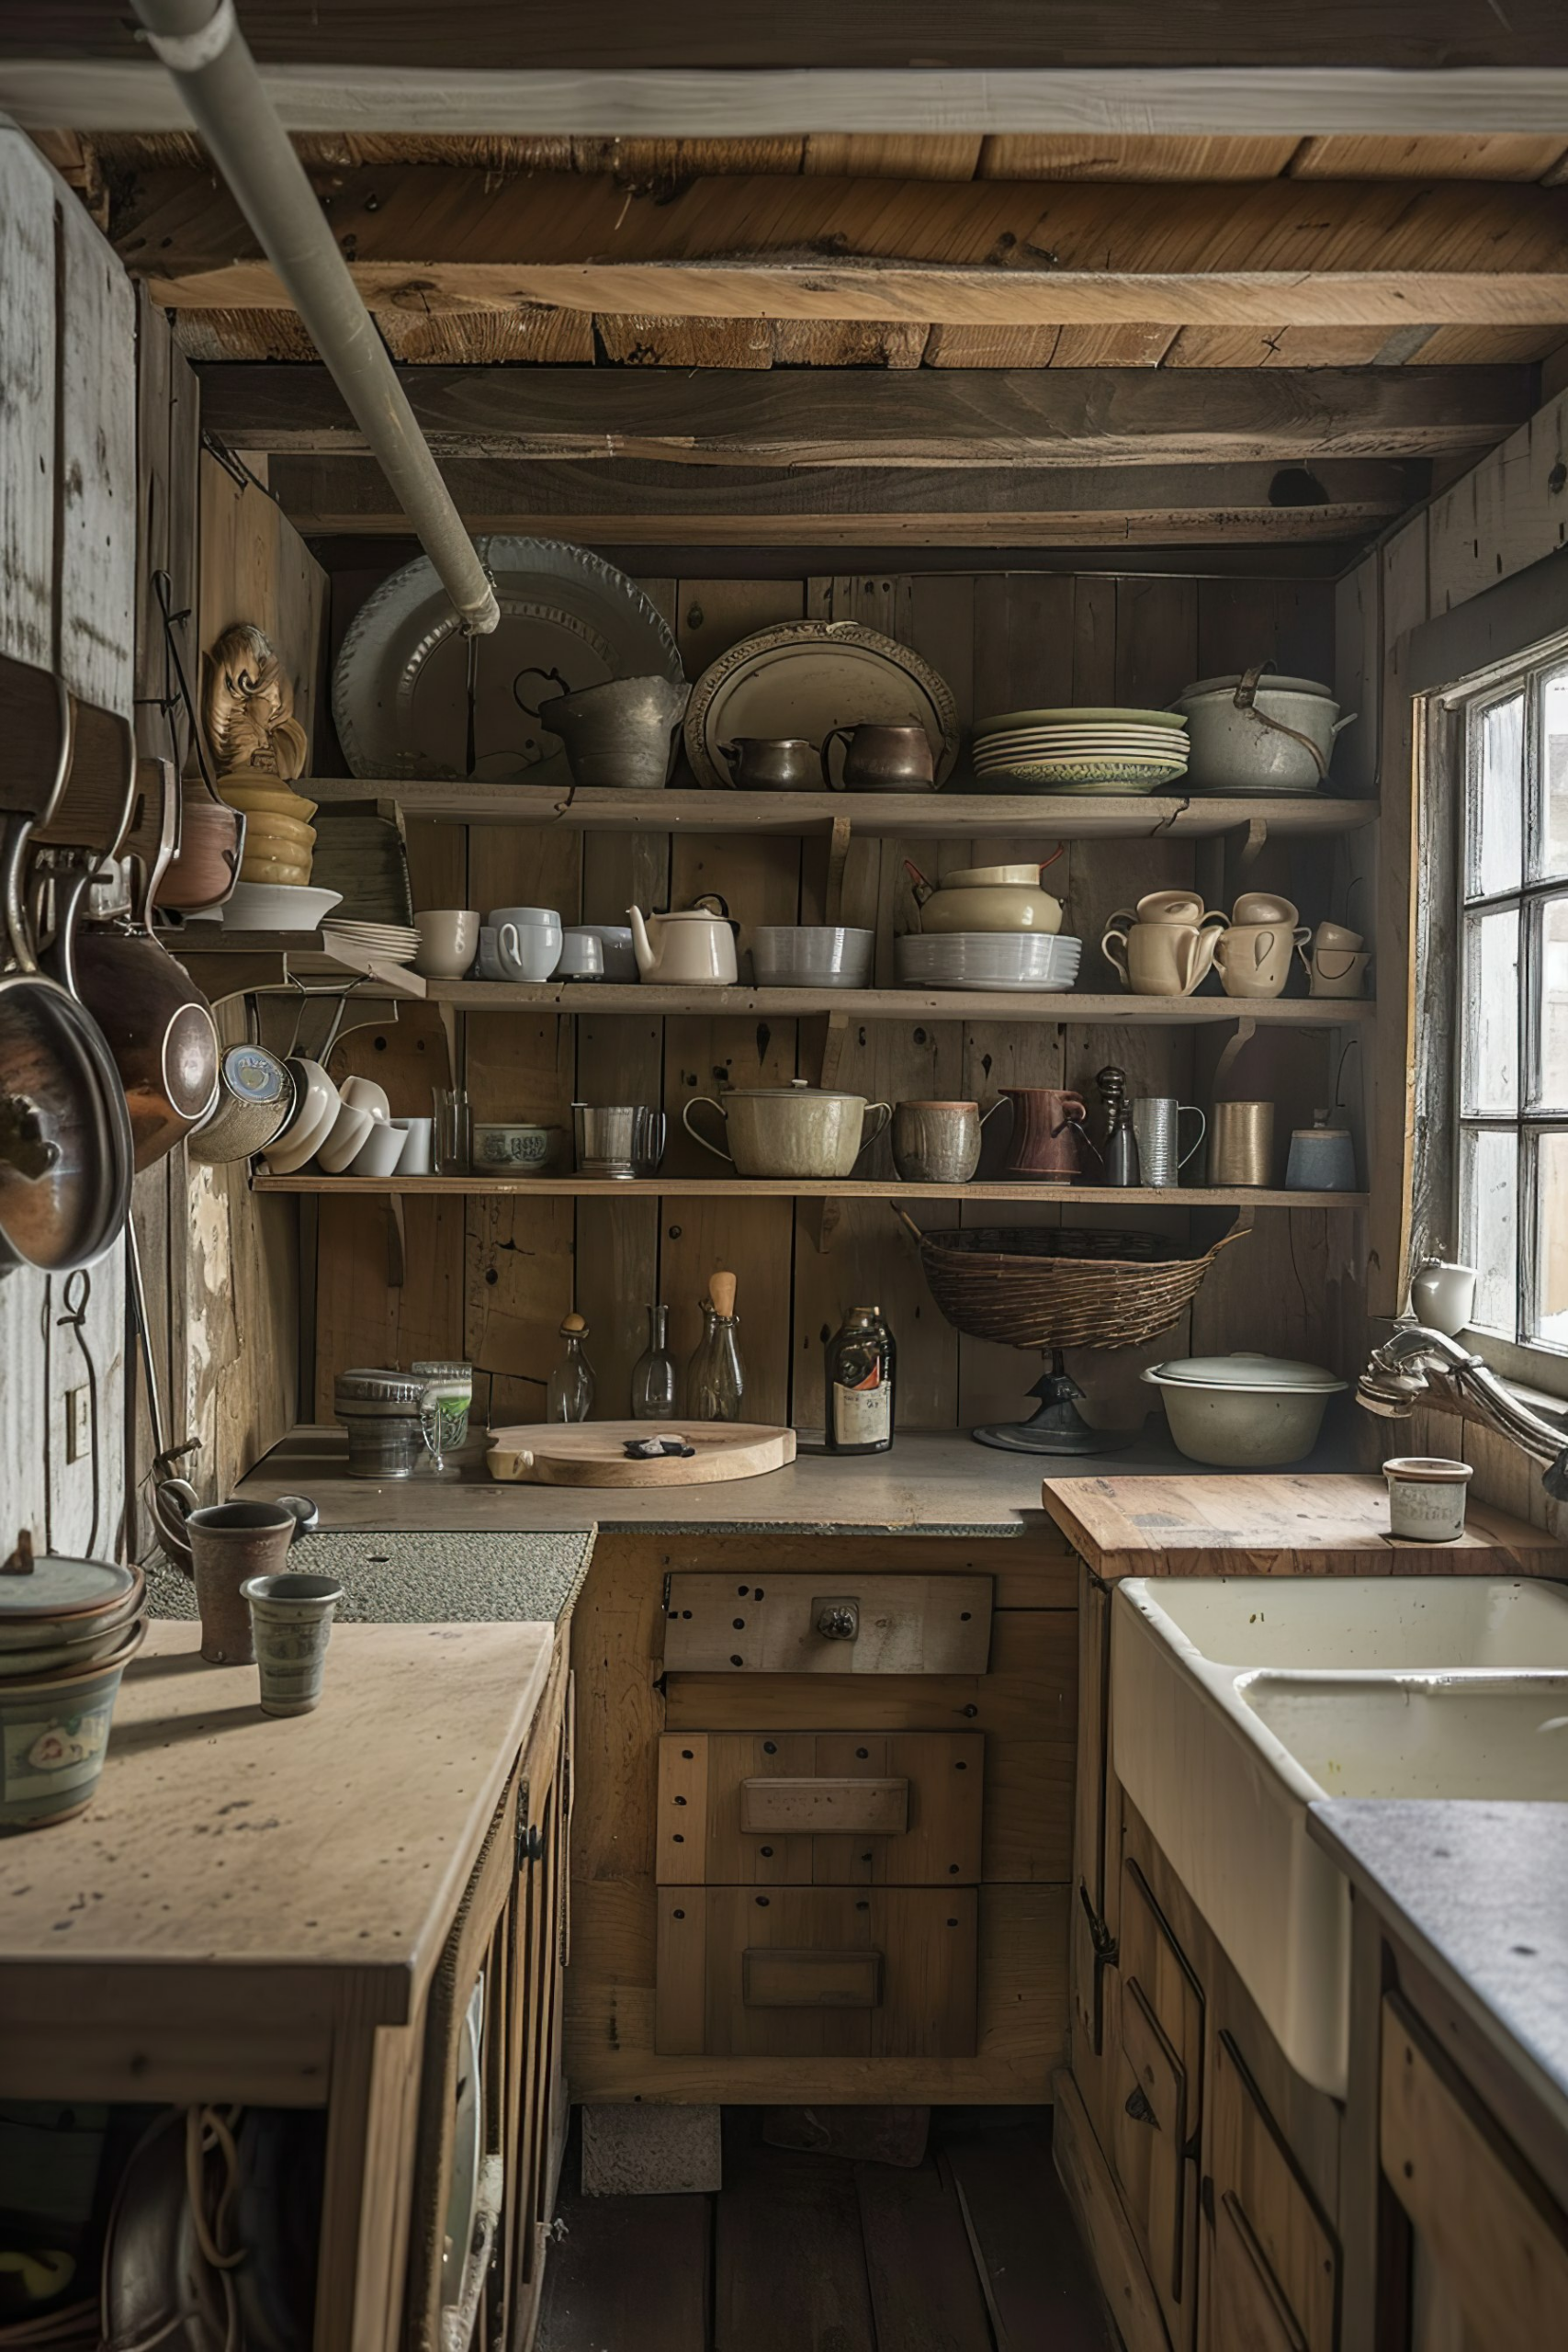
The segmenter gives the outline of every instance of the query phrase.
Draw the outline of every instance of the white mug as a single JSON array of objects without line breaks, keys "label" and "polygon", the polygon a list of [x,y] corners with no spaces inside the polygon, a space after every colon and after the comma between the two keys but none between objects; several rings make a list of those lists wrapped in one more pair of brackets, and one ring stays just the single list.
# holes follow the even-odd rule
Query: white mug
[{"label": "white mug", "polygon": [[551,925],[528,922],[519,924],[509,920],[498,923],[495,941],[497,958],[506,978],[536,985],[549,978],[556,969],[561,956],[562,934],[558,922]]},{"label": "white mug", "polygon": [[421,944],[415,957],[415,969],[426,978],[455,978],[464,977],[472,963],[479,944],[479,917],[475,910],[435,910],[416,915],[415,923]]},{"label": "white mug", "polygon": [[398,1174],[417,1175],[430,1174],[432,1165],[433,1117],[424,1116],[401,1119],[395,1123],[406,1130],[406,1138],[397,1163]]}]

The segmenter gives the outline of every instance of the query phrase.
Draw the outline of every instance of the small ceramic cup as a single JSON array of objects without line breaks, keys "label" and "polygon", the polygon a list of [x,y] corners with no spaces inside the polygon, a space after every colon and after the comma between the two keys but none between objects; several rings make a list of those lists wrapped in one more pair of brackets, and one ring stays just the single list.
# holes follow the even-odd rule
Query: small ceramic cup
[{"label": "small ceramic cup", "polygon": [[343,1596],[342,1587],[329,1576],[283,1572],[251,1577],[241,1589],[248,1604],[260,1682],[261,1711],[273,1716],[293,1716],[314,1711],[321,1696],[325,1658],[335,1608]]},{"label": "small ceramic cup", "polygon": [[257,1501],[209,1506],[191,1512],[185,1521],[192,1551],[197,1603],[201,1625],[201,1657],[209,1663],[236,1665],[251,1663],[254,1657],[250,1617],[241,1595],[246,1579],[280,1571],[299,1524],[296,1512],[282,1503]]},{"label": "small ceramic cup", "polygon": [[1470,1465],[1445,1458],[1401,1457],[1386,1461],[1382,1467],[1389,1487],[1391,1534],[1397,1539],[1431,1542],[1455,1542],[1464,1532],[1468,1484],[1473,1474]]},{"label": "small ceramic cup", "polygon": [[1280,895],[1259,890],[1246,892],[1237,897],[1233,908],[1232,921],[1233,926],[1247,927],[1264,925],[1280,926],[1293,931],[1300,923],[1299,910],[1292,901]]},{"label": "small ceramic cup", "polygon": [[1224,993],[1231,998],[1273,999],[1281,995],[1289,976],[1292,953],[1310,935],[1303,930],[1295,932],[1280,923],[1234,925],[1221,934],[1214,954],[1215,967],[1219,970]]},{"label": "small ceramic cup", "polygon": [[1313,941],[1314,950],[1326,950],[1340,954],[1355,954],[1365,946],[1364,936],[1337,922],[1325,921],[1317,925]]},{"label": "small ceramic cup", "polygon": [[495,933],[495,956],[502,976],[510,980],[536,984],[550,978],[561,958],[562,933],[558,922],[517,923],[509,919],[497,922]]},{"label": "small ceramic cup", "polygon": [[406,1175],[423,1175],[431,1173],[434,1123],[433,1117],[411,1117],[396,1122],[405,1132],[405,1140],[397,1165],[397,1173]]},{"label": "small ceramic cup", "polygon": [[383,1088],[370,1078],[355,1075],[343,1080],[338,1090],[343,1102],[369,1112],[374,1119],[386,1121],[389,1116],[389,1101]]},{"label": "small ceramic cup", "polygon": [[1364,992],[1367,969],[1371,959],[1369,954],[1319,949],[1314,952],[1308,968],[1310,974],[1309,993],[1315,998],[1360,998]]},{"label": "small ceramic cup", "polygon": [[477,910],[436,910],[416,915],[414,923],[420,936],[420,946],[414,960],[415,970],[426,978],[458,978],[467,974],[478,949],[480,921]]},{"label": "small ceramic cup", "polygon": [[347,1171],[353,1178],[389,1178],[398,1169],[407,1140],[407,1122],[388,1119],[375,1121],[366,1141]]}]

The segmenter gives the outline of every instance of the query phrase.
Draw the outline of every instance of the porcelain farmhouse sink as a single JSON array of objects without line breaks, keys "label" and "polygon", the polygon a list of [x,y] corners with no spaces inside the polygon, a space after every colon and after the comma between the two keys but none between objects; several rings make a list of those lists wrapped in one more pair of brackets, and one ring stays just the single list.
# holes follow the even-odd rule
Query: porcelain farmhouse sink
[{"label": "porcelain farmhouse sink", "polygon": [[1343,2098],[1347,2084],[1349,1891],[1331,1861],[1305,1835],[1308,1805],[1328,1795],[1568,1799],[1568,1588],[1529,1579],[1435,1577],[1126,1579],[1118,1586],[1111,1617],[1111,1737],[1117,1776],[1229,1955],[1294,2067],[1313,2085]]}]

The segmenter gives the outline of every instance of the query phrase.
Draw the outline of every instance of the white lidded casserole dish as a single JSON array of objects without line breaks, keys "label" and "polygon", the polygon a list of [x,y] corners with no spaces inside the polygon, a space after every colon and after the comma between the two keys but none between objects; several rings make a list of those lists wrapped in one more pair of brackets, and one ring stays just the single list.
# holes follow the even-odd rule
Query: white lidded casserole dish
[{"label": "white lidded casserole dish", "polygon": [[1348,1384],[1320,1366],[1253,1353],[1237,1353],[1174,1361],[1145,1369],[1141,1379],[1160,1390],[1174,1444],[1190,1459],[1215,1467],[1261,1469],[1299,1462],[1315,1447],[1329,1396],[1343,1391]]}]

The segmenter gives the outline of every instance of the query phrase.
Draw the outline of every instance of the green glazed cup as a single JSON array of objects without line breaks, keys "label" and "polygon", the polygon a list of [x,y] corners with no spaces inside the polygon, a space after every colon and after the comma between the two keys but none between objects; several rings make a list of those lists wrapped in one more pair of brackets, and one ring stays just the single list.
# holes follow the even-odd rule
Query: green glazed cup
[{"label": "green glazed cup", "polygon": [[321,1697],[326,1652],[335,1607],[343,1596],[342,1587],[330,1577],[286,1572],[253,1577],[241,1589],[250,1610],[260,1682],[260,1702],[263,1712],[276,1716],[299,1715],[314,1710]]}]

